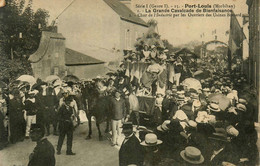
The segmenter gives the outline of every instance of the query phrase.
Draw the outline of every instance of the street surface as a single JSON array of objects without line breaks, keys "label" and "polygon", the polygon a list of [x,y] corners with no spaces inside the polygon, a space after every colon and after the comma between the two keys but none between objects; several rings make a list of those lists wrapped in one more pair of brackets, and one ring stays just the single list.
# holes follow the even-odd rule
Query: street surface
[{"label": "street surface", "polygon": [[[86,123],[82,124],[74,131],[73,144],[72,150],[77,154],[74,156],[67,156],[66,153],[66,138],[65,138],[61,153],[61,155],[55,155],[56,161],[56,166],[114,166],[118,166],[118,151],[119,147],[112,147],[109,142],[107,138],[112,136],[108,134],[103,134],[105,136],[103,141],[99,141],[97,129],[95,123],[96,122],[92,122],[92,126],[93,134],[91,140],[85,140],[88,133],[88,124]],[[22,142],[19,142],[15,144],[11,144],[4,149],[0,151],[0,166],[27,166],[29,160],[29,156],[32,151],[37,144],[29,139],[27,139]],[[56,150],[58,140],[58,136],[51,135],[46,138],[52,143]],[[104,133],[105,128],[105,124],[101,124],[101,130]]]}]

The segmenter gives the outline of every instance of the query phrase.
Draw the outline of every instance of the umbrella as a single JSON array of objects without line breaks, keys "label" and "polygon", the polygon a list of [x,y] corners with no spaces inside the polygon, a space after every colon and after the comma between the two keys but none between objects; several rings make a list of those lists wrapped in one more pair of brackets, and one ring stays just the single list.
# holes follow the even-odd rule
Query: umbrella
[{"label": "umbrella", "polygon": [[45,82],[50,83],[52,83],[57,80],[61,80],[60,79],[57,75],[50,75],[45,78]]},{"label": "umbrella", "polygon": [[62,79],[66,82],[71,82],[75,83],[79,81],[79,78],[73,75],[68,75],[66,76]]},{"label": "umbrella", "polygon": [[210,102],[215,101],[213,102],[218,102],[219,104],[219,108],[224,111],[224,110],[228,108],[230,104],[230,99],[226,98],[228,97],[224,95],[219,93],[213,93],[215,94],[210,94],[208,97],[208,99]]},{"label": "umbrella", "polygon": [[36,82],[37,83],[33,85],[32,88],[33,89],[39,90],[40,86],[43,85],[47,85],[47,83],[42,81],[39,77]]},{"label": "umbrella", "polygon": [[187,87],[189,89],[193,88],[194,89],[198,91],[200,89],[202,89],[202,86],[199,80],[192,78],[189,78],[185,79],[182,83],[182,85]]},{"label": "umbrella", "polygon": [[29,75],[22,75],[16,80],[19,80],[24,82],[28,82],[31,86],[35,84],[36,82],[36,80],[33,76]]}]

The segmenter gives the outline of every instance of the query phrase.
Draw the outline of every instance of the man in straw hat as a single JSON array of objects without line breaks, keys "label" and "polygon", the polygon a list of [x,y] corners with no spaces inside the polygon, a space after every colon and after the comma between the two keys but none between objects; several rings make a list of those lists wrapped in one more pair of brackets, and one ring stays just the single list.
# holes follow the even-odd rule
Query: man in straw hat
[{"label": "man in straw hat", "polygon": [[158,145],[162,144],[162,141],[157,139],[157,138],[156,134],[152,133],[150,133],[145,135],[145,140],[140,143],[145,149],[144,165],[150,166],[154,166],[158,165],[158,164],[161,160],[159,153]]},{"label": "man in straw hat", "polygon": [[144,153],[141,145],[139,140],[135,135],[133,132],[133,127],[131,122],[125,122],[122,127],[123,128],[122,132],[125,136],[125,138],[120,148],[119,153],[119,166],[127,166],[132,164],[138,166],[142,166],[143,164],[143,160],[144,156],[143,155]]},{"label": "man in straw hat", "polygon": [[204,162],[204,158],[203,155],[202,155],[200,150],[194,147],[190,146],[187,147],[182,151],[180,153],[181,158],[186,162],[190,164],[201,164]]}]

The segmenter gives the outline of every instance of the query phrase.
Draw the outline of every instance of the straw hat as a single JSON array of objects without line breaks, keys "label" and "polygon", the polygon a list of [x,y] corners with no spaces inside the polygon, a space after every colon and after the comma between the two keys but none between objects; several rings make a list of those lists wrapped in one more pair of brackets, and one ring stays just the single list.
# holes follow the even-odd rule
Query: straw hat
[{"label": "straw hat", "polygon": [[209,115],[208,114],[206,111],[199,111],[197,115],[197,118],[194,120],[198,123],[207,123],[209,119],[208,118]]},{"label": "straw hat", "polygon": [[183,159],[188,162],[192,164],[200,164],[204,162],[204,157],[202,155],[200,150],[194,147],[190,146],[189,146],[184,149],[186,150],[181,151],[180,154]]},{"label": "straw hat", "polygon": [[163,142],[160,140],[158,140],[156,135],[152,133],[147,134],[145,136],[145,140],[143,142],[139,143],[144,146],[155,146],[160,144]]},{"label": "straw hat", "polygon": [[197,123],[195,121],[191,120],[189,120],[188,123],[189,126],[195,128],[197,127]]},{"label": "straw hat", "polygon": [[36,90],[31,90],[33,91],[29,91],[28,94],[29,95],[35,95],[40,91]]},{"label": "straw hat", "polygon": [[223,161],[222,164],[222,166],[236,166],[236,165],[229,162]]},{"label": "straw hat", "polygon": [[234,127],[231,125],[227,126],[226,129],[227,134],[229,134],[229,135],[237,137],[239,135],[239,131]]},{"label": "straw hat", "polygon": [[198,100],[194,100],[193,102],[193,106],[198,108],[199,107],[201,106],[201,102]]},{"label": "straw hat", "polygon": [[185,93],[185,91],[183,90],[181,91],[177,91],[177,94],[180,95],[184,95]]},{"label": "straw hat", "polygon": [[237,101],[240,103],[245,105],[249,103],[246,102],[248,101],[242,98],[241,98]]},{"label": "straw hat", "polygon": [[178,95],[177,97],[177,101],[184,101],[185,99],[185,95]]},{"label": "straw hat", "polygon": [[181,121],[184,120],[188,119],[187,115],[181,110],[177,110],[174,116],[173,115],[173,119],[177,119]]},{"label": "straw hat", "polygon": [[152,45],[151,48],[152,49],[156,47],[155,45]]},{"label": "straw hat", "polygon": [[170,120],[166,120],[162,123],[164,124],[159,125],[157,128],[157,130],[162,131],[166,131],[170,129],[167,127],[168,123],[169,125],[171,121]]},{"label": "straw hat", "polygon": [[241,111],[245,112],[247,109],[245,105],[239,103],[239,104],[236,105],[236,108]]},{"label": "straw hat", "polygon": [[219,107],[219,105],[212,103],[208,106],[208,108],[209,110],[215,112],[220,112],[221,111]]}]

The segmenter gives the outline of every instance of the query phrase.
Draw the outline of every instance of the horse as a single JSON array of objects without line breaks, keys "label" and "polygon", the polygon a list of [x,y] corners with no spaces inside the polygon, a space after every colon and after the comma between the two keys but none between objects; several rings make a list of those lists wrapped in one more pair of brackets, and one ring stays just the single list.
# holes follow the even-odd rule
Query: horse
[{"label": "horse", "polygon": [[96,85],[96,83],[88,83],[82,90],[84,103],[86,107],[86,114],[88,121],[89,130],[88,135],[86,138],[86,140],[88,140],[92,138],[91,136],[92,134],[92,124],[91,120],[92,116],[94,116],[96,120],[96,125],[98,130],[99,136],[99,140],[102,141],[103,139],[103,137],[100,128],[100,124],[105,121],[106,121],[106,128],[105,133],[109,132],[110,112],[110,99],[111,97],[107,95],[101,95]]}]

